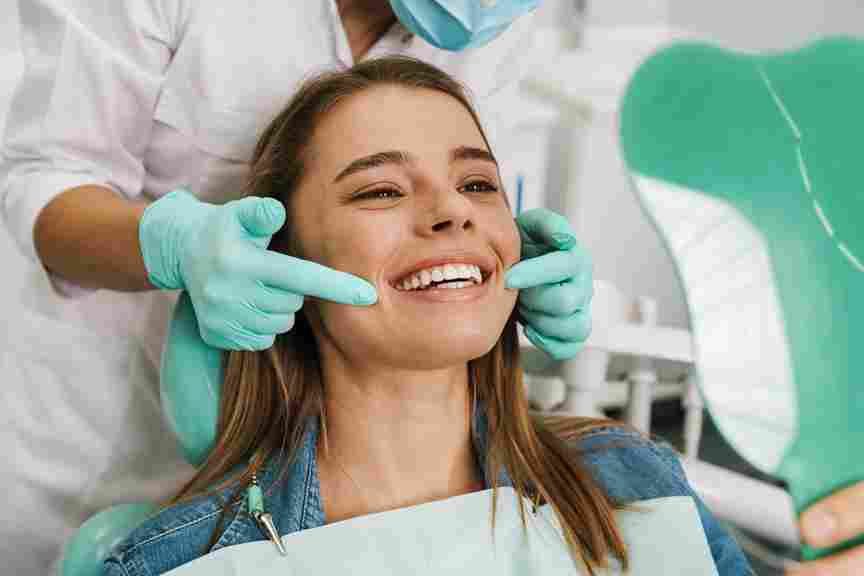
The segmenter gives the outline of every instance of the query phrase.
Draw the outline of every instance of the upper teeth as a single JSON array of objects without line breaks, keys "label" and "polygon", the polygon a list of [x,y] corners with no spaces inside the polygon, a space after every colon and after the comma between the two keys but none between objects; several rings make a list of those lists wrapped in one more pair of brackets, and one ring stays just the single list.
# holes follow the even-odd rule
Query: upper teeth
[{"label": "upper teeth", "polygon": [[421,270],[403,279],[396,284],[397,288],[403,290],[414,290],[426,288],[433,282],[441,282],[447,280],[467,279],[479,284],[483,281],[481,272],[479,267],[475,265],[465,264],[447,264],[445,265],[432,267]]}]

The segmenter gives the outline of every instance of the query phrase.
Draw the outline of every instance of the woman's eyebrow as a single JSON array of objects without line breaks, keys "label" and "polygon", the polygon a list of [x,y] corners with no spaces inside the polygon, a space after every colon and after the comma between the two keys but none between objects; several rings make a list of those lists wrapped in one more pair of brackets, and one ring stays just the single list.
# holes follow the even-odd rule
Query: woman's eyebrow
[{"label": "woman's eyebrow", "polygon": [[[405,151],[392,150],[380,152],[354,160],[336,176],[333,182],[335,184],[353,174],[362,171],[379,167],[388,164],[403,165],[415,163],[417,158],[410,153]],[[461,146],[451,150],[450,157],[451,162],[463,160],[480,160],[493,163],[497,166],[497,162],[493,155],[485,149],[467,146]]]},{"label": "woman's eyebrow", "polygon": [[414,162],[414,158],[411,154],[406,152],[393,150],[389,151],[380,152],[354,160],[344,169],[337,175],[333,181],[334,184],[355,173],[389,164],[404,165]]},{"label": "woman's eyebrow", "polygon": [[466,146],[462,146],[451,150],[451,162],[462,160],[480,160],[490,162],[497,166],[497,161],[492,154],[488,150],[480,148]]}]

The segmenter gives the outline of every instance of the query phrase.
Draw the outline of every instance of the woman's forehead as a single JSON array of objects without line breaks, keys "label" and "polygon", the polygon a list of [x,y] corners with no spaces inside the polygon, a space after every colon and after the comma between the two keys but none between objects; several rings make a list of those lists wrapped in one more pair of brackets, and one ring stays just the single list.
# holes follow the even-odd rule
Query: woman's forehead
[{"label": "woman's forehead", "polygon": [[409,152],[416,157],[439,157],[460,146],[487,148],[480,130],[471,114],[460,101],[448,94],[438,91],[397,86],[385,86],[372,88],[351,96],[329,111],[315,131],[313,143],[317,158],[323,161],[321,168],[334,172],[333,177],[348,164],[358,158],[392,150]]}]

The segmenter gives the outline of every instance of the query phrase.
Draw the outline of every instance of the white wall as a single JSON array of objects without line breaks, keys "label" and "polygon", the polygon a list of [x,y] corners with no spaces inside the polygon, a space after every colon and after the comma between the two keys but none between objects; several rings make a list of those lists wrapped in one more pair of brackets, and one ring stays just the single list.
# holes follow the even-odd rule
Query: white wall
[{"label": "white wall", "polygon": [[13,50],[17,49],[18,43],[18,33],[17,29],[18,23],[18,4],[17,0],[8,0],[0,4],[0,50]]},{"label": "white wall", "polygon": [[813,40],[816,36],[832,34],[864,35],[864,2],[857,0],[790,1],[786,0],[728,0],[718,1],[670,0],[670,21],[673,26],[689,30],[726,46],[743,50],[780,50],[794,48]]},{"label": "white wall", "polygon": [[659,236],[653,226],[645,217],[635,198],[618,150],[618,126],[616,114],[599,112],[593,116],[580,142],[579,174],[575,177],[581,190],[578,195],[580,219],[575,224],[593,260],[595,277],[615,284],[621,291],[631,296],[648,296],[658,301],[658,323],[683,327],[689,325],[683,291],[675,275],[674,264],[663,247]]},{"label": "white wall", "polygon": [[[635,27],[664,25],[669,23],[672,0],[587,0],[587,20],[591,26],[600,27]],[[572,0],[544,0],[553,4],[570,2]],[[697,4],[701,4],[705,0],[691,0]]]}]

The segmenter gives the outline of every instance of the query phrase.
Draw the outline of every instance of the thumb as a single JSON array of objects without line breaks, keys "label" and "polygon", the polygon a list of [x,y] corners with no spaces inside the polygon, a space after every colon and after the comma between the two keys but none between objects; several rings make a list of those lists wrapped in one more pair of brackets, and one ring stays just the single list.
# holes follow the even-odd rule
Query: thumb
[{"label": "thumb", "polygon": [[537,208],[523,212],[517,217],[516,221],[523,243],[533,244],[548,249],[568,250],[576,244],[575,234],[567,218],[560,214],[544,208]]},{"label": "thumb", "polygon": [[273,198],[249,197],[237,201],[234,207],[234,212],[241,225],[253,236],[266,237],[272,236],[284,225],[286,217],[285,209],[281,202]]}]

